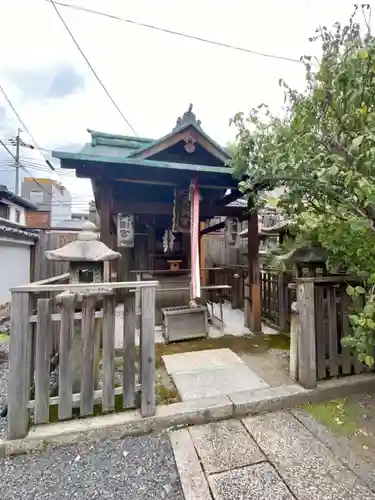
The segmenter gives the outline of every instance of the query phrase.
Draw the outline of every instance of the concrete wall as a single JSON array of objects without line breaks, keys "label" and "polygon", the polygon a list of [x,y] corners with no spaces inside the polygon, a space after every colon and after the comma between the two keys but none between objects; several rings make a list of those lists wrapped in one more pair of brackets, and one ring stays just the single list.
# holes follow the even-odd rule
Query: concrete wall
[{"label": "concrete wall", "polygon": [[26,284],[30,282],[30,252],[31,242],[27,240],[22,240],[9,237],[0,237],[0,304],[10,301],[10,294],[9,289],[14,286]]},{"label": "concrete wall", "polygon": [[[38,178],[36,183],[34,179],[28,178],[22,183],[22,196],[36,204],[39,211],[50,212],[50,225],[57,227],[62,221],[71,219],[72,205],[72,199],[71,195],[67,189],[56,181],[51,179]],[[34,193],[39,193],[40,199],[36,199]]]},{"label": "concrete wall", "polygon": [[[31,201],[37,205],[38,210],[45,211],[51,211],[52,190],[52,186],[54,181],[51,179],[44,179],[38,178],[36,183],[35,180],[27,178],[22,184],[22,188],[21,192],[23,197]],[[34,198],[33,193],[40,193],[40,203],[38,198]]]}]

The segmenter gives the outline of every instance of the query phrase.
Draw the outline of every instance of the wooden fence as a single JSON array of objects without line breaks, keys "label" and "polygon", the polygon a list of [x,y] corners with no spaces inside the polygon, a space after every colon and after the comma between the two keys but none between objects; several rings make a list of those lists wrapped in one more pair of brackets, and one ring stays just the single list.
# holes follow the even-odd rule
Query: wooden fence
[{"label": "wooden fence", "polygon": [[342,339],[350,333],[349,313],[352,301],[346,292],[348,282],[353,281],[350,277],[340,276],[330,276],[315,278],[297,278],[297,303],[299,327],[298,332],[298,380],[307,388],[315,387],[318,380],[341,376],[361,373],[369,370],[365,365],[359,362],[357,356],[349,348],[342,345]]},{"label": "wooden fence", "polygon": [[73,241],[77,238],[79,231],[67,230],[42,229],[39,234],[39,238],[36,242],[32,257],[31,268],[31,281],[36,281],[36,282],[64,274],[68,271],[68,263],[66,262],[48,260],[45,256],[45,252],[48,250],[53,250],[61,247]]},{"label": "wooden fence", "polygon": [[[72,419],[73,408],[79,408],[79,416],[93,415],[95,405],[100,405],[100,412],[109,412],[115,409],[115,395],[122,395],[122,408],[131,408],[136,406],[136,392],[141,391],[140,403],[142,416],[149,416],[155,414],[155,291],[158,281],[120,282],[94,284],[53,284],[42,282],[19,287],[12,290],[12,307],[11,311],[12,333],[10,341],[9,384],[8,411],[8,439],[22,438],[27,434],[29,426],[29,411],[33,409],[34,423],[49,422],[51,407],[57,405],[58,420]],[[122,385],[117,387],[114,380],[115,346],[115,324],[116,290],[126,290],[124,306],[123,331],[123,372]],[[57,349],[59,359],[58,387],[56,395],[51,394],[50,364],[53,354],[52,332],[56,324],[58,331],[58,342]],[[136,387],[136,352],[135,335],[136,315],[135,294],[140,294],[140,325],[139,378],[140,384]],[[102,388],[98,388],[95,374],[102,344]],[[79,377],[74,372],[74,361],[78,357]],[[77,379],[80,383],[78,391],[73,387]],[[80,343],[78,350],[76,343],[78,337]]]},{"label": "wooden fence", "polygon": [[247,261],[247,238],[241,238],[239,248],[228,247],[225,243],[224,233],[220,232],[221,233],[212,233],[202,236],[202,253],[204,257],[204,267],[210,268],[216,266],[220,267],[221,266],[228,267],[226,266],[246,265]]},{"label": "wooden fence", "polygon": [[[290,325],[290,319],[291,305],[295,298],[295,290],[289,288],[288,285],[292,280],[292,273],[264,269],[260,271],[261,291],[262,313],[262,319],[281,331],[289,331]],[[212,268],[207,271],[208,279],[208,284],[213,286],[228,285],[231,287],[225,293],[223,297],[226,301],[230,302],[233,309],[246,309],[246,302],[248,300],[248,287],[247,283],[248,273],[248,267],[243,265],[232,265],[230,266]]]},{"label": "wooden fence", "polygon": [[289,331],[290,325],[291,304],[295,299],[295,291],[289,288],[289,284],[292,280],[293,276],[291,272],[260,269],[261,292],[262,314],[262,319],[282,331]]}]

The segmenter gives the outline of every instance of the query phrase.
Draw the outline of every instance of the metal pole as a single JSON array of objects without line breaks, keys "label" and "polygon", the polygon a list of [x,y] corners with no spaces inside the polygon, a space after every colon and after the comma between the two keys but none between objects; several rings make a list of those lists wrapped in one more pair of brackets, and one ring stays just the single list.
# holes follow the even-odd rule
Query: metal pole
[{"label": "metal pole", "polygon": [[15,194],[18,195],[20,194],[20,166],[19,162],[20,156],[20,134],[21,130],[22,129],[18,128],[16,139],[16,143],[15,164],[16,173],[15,188]]}]

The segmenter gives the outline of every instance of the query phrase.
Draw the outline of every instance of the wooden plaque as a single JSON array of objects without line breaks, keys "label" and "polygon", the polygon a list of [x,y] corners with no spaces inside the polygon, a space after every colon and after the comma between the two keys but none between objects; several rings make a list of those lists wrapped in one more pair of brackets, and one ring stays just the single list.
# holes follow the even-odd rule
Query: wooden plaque
[{"label": "wooden plaque", "polygon": [[117,239],[118,247],[133,248],[134,246],[134,215],[123,214],[119,213],[117,217]]}]

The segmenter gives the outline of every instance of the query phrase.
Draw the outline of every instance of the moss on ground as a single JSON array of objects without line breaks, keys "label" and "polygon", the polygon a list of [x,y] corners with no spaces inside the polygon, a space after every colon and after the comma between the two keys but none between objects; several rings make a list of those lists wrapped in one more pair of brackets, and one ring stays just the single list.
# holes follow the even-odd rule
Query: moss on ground
[{"label": "moss on ground", "polygon": [[223,337],[186,340],[168,344],[156,344],[156,367],[164,366],[162,359],[163,354],[164,355],[213,349],[229,348],[238,354],[247,353],[258,354],[265,352],[270,348],[288,350],[290,345],[290,340],[287,336],[279,334],[273,335],[265,335],[243,336],[224,335]]},{"label": "moss on ground", "polygon": [[318,421],[327,427],[329,430],[338,435],[346,438],[356,452],[357,452],[368,462],[375,465],[375,398],[371,393],[365,394],[357,394],[344,398],[333,400],[329,402],[305,405],[304,408],[308,412]]},{"label": "moss on ground", "polygon": [[160,384],[156,384],[155,390],[156,392],[156,396],[157,404],[164,405],[175,403],[180,401],[179,393],[172,381],[169,387]]},{"label": "moss on ground", "polygon": [[311,403],[302,407],[318,421],[330,429],[339,434],[348,437],[355,435],[358,429],[358,423],[360,408],[351,403],[344,398],[342,398],[323,403]]},{"label": "moss on ground", "polygon": [[[101,404],[94,405],[93,414],[92,416],[98,416],[110,413],[114,413],[127,411],[123,409],[123,399],[122,395],[115,395],[115,410],[112,412],[103,412]],[[58,414],[58,404],[50,406],[49,411],[49,420],[52,424],[59,421]],[[72,419],[76,419],[80,418],[80,408],[76,407],[72,409]]]}]

